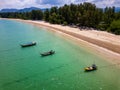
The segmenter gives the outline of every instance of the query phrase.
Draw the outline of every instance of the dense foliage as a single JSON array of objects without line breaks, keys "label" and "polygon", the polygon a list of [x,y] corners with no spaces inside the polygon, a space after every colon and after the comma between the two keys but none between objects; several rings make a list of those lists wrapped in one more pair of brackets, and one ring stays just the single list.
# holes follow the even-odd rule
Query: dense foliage
[{"label": "dense foliage", "polygon": [[25,19],[38,20],[42,20],[43,18],[43,12],[40,10],[33,10],[30,12],[14,12],[4,13],[0,13],[0,17],[5,18],[16,18]]},{"label": "dense foliage", "polygon": [[120,34],[120,12],[115,12],[115,7],[106,7],[105,9],[97,8],[95,4],[87,3],[86,2],[82,4],[73,4],[67,5],[65,4],[64,6],[57,8],[59,7],[52,7],[51,9],[47,9],[44,12],[40,10],[34,10],[30,12],[25,12],[21,13],[17,12],[7,13],[0,13],[0,17],[5,18],[19,18],[23,19],[40,20],[44,20],[51,23],[55,24],[70,25],[74,25],[80,27],[90,27],[102,30],[105,30],[111,32],[115,34]]},{"label": "dense foliage", "polygon": [[120,36],[120,20],[116,20],[118,21],[114,21],[110,24],[109,31],[114,33],[115,34],[119,34]]}]

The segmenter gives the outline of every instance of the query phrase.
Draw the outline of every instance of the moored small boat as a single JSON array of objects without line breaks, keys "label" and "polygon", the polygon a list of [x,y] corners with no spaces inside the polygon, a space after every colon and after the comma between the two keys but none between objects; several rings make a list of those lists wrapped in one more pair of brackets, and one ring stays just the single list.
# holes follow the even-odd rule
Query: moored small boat
[{"label": "moored small boat", "polygon": [[55,51],[51,50],[50,51],[42,53],[41,52],[41,56],[46,56],[51,55],[55,53]]},{"label": "moored small boat", "polygon": [[30,43],[21,44],[21,47],[27,47],[36,45],[36,42],[28,42]]},{"label": "moored small boat", "polygon": [[87,71],[85,72],[97,70],[97,66],[95,64],[91,65],[93,66],[87,67],[83,70]]}]

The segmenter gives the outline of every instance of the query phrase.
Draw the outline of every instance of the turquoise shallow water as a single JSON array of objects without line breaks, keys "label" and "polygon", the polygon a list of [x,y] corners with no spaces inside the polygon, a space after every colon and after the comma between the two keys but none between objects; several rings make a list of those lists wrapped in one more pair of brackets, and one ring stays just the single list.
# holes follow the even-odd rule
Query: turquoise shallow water
[{"label": "turquoise shallow water", "polygon": [[[24,23],[10,20],[0,20],[0,90],[120,90],[120,69],[103,59],[89,52],[85,49],[74,43],[69,40],[65,39],[60,35],[56,33],[51,32],[48,30]],[[91,65],[94,61],[98,66],[98,70],[93,72],[85,73],[84,71],[84,67]],[[22,43],[28,42],[31,41],[36,41],[38,45],[31,47],[25,48],[21,48],[20,45]],[[45,51],[52,50],[50,49],[57,51],[54,55],[46,57],[42,57],[41,58],[40,53]]]}]

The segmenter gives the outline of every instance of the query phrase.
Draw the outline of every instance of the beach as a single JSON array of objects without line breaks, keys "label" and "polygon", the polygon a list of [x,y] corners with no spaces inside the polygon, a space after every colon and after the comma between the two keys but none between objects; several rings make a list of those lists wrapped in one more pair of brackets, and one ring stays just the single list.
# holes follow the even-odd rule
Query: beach
[{"label": "beach", "polygon": [[[67,26],[55,25],[47,23],[43,21],[20,20],[12,19],[14,20],[5,19],[7,20],[0,20],[0,41],[2,42],[0,45],[0,67],[1,65],[0,72],[1,72],[0,77],[0,89],[9,90],[15,90],[17,86],[17,90],[35,90],[33,89],[40,90],[74,90],[72,89],[81,90],[97,90],[95,89],[102,90],[100,89],[107,90],[120,90],[120,82],[119,75],[120,77],[120,72],[118,72],[120,69],[120,54],[114,51],[107,49],[104,47],[97,45],[100,41],[109,43],[106,40],[98,37],[103,37],[107,38],[109,36],[113,37],[117,39],[118,36],[104,32],[92,30],[84,30],[86,29],[81,30],[78,28],[74,28]],[[84,68],[91,66],[92,64],[96,64],[98,68],[98,70],[91,72],[84,72]],[[34,46],[23,48],[22,49],[21,44],[32,41],[35,41],[36,45]],[[50,50],[54,50],[55,54],[49,56],[43,57],[40,54]],[[119,44],[116,39],[116,41],[111,44],[118,45],[120,45]],[[95,42],[98,42],[95,45]],[[99,34],[98,36],[97,38],[97,34]],[[105,36],[103,35],[107,35],[107,37]],[[93,40],[93,42],[90,41]]]},{"label": "beach", "polygon": [[116,35],[103,31],[99,31],[92,29],[93,30],[85,29],[81,29],[68,26],[64,26],[55,24],[51,24],[47,22],[43,21],[39,21],[25,20],[17,19],[13,19],[11,20],[15,20],[28,23],[36,25],[41,27],[46,28],[49,30],[60,33],[60,34],[64,35],[65,38],[69,38],[69,39],[73,40],[84,47],[91,51],[91,50],[95,52],[98,56],[102,56],[108,59],[108,61],[109,61],[116,64],[116,63],[120,63],[120,59],[119,61],[120,55],[120,35]]}]

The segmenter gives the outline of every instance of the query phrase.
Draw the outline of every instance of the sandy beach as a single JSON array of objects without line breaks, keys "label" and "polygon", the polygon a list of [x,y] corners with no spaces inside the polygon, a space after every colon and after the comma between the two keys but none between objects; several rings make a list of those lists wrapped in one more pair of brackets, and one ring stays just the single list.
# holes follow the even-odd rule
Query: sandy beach
[{"label": "sandy beach", "polygon": [[94,51],[96,55],[105,57],[109,61],[115,64],[116,64],[120,63],[120,35],[116,35],[103,31],[101,31],[85,29],[74,28],[69,26],[64,26],[55,24],[51,24],[44,21],[39,21],[25,20],[17,19],[13,19],[11,20],[16,20],[32,24],[45,28],[47,28],[49,30],[60,33],[61,34],[65,36],[63,37],[70,39],[68,40],[73,40],[82,46],[88,49],[89,50],[90,50]]}]

